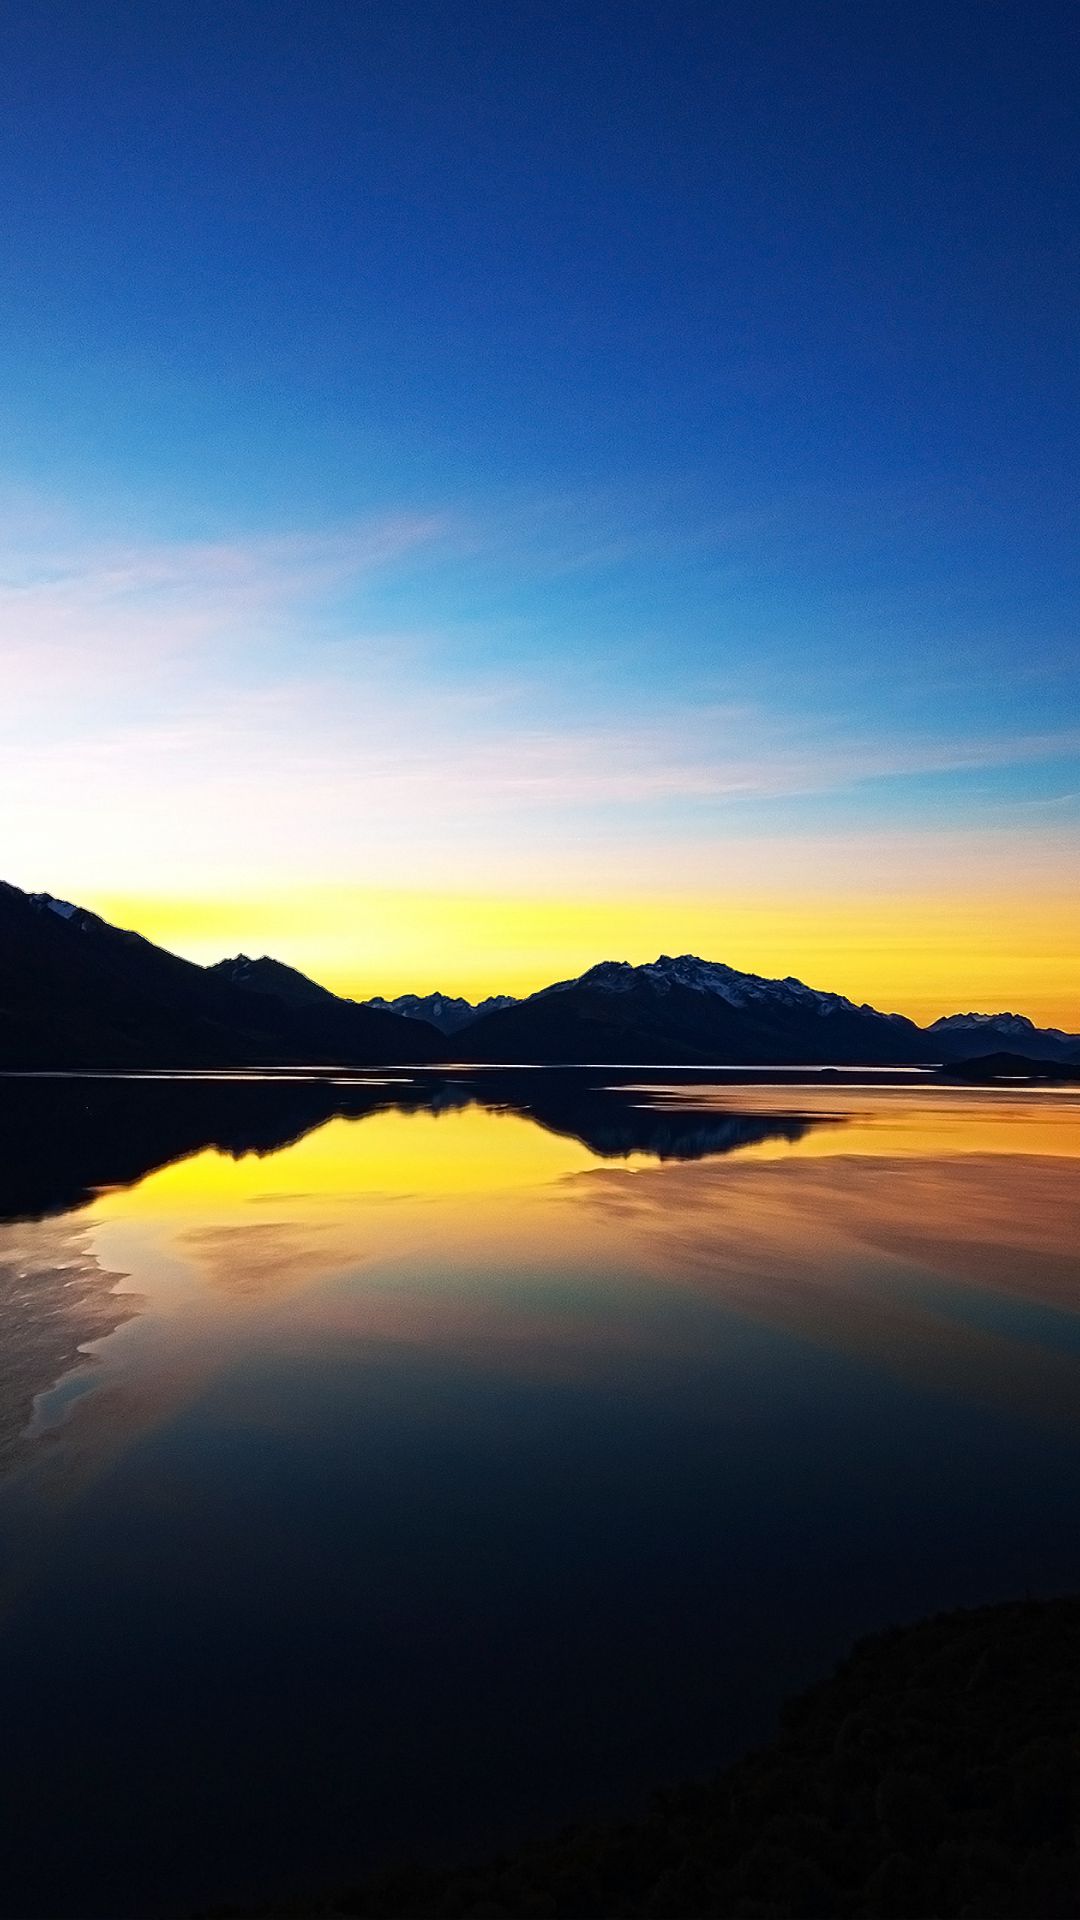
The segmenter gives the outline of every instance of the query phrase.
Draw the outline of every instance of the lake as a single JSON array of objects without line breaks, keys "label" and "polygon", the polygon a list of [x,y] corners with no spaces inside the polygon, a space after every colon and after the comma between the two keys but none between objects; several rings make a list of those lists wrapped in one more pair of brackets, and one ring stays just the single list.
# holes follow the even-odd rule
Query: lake
[{"label": "lake", "polygon": [[337,1885],[392,1861],[462,1859],[596,1811],[636,1808],[654,1785],[714,1768],[769,1732],[783,1696],[827,1671],[856,1635],[944,1607],[1080,1587],[1080,1097],[1076,1091],[963,1090],[914,1075],[478,1070],[422,1073],[6,1078],[0,1117],[0,1695],[9,1916],[144,1915]]}]

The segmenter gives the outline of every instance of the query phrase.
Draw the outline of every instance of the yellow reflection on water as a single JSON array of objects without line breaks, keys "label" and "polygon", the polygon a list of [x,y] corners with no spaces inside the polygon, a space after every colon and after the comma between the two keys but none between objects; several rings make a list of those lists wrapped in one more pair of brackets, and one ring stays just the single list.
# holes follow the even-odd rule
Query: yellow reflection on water
[{"label": "yellow reflection on water", "polygon": [[[578,1139],[550,1132],[518,1114],[463,1106],[440,1113],[381,1111],[359,1118],[336,1118],[275,1153],[233,1156],[213,1148],[153,1172],[134,1188],[109,1191],[97,1204],[99,1238],[113,1264],[146,1273],[147,1292],[161,1306],[183,1304],[192,1289],[210,1288],[218,1300],[251,1303],[313,1287],[335,1276],[408,1261],[424,1264],[423,1290],[428,1301],[463,1263],[472,1266],[474,1287],[506,1284],[534,1244],[548,1264],[574,1263],[591,1237],[565,1206],[551,1206],[568,1181],[597,1165],[596,1156]],[[633,1154],[624,1165],[644,1165],[646,1157]]]},{"label": "yellow reflection on water", "polygon": [[391,1342],[493,1370],[576,1381],[656,1368],[697,1369],[721,1356],[736,1321],[881,1369],[923,1388],[1010,1407],[1031,1418],[1074,1421],[1080,1408],[1077,1356],[1054,1330],[1080,1308],[1080,1100],[1039,1092],[1009,1095],[930,1088],[642,1086],[633,1098],[665,1112],[690,1103],[695,1117],[796,1116],[829,1124],[685,1161],[637,1152],[604,1159],[581,1138],[548,1130],[519,1113],[469,1107],[335,1119],[275,1153],[200,1152],[124,1190],[106,1191],[82,1219],[88,1256],[141,1300],[138,1313],[96,1349],[102,1388],[79,1399],[70,1422],[95,1456],[172,1414],[253,1345],[285,1354],[298,1369]]},{"label": "yellow reflection on water", "polygon": [[233,1155],[213,1148],[158,1170],[131,1189],[103,1194],[96,1213],[113,1268],[127,1257],[150,1270],[139,1287],[165,1298],[178,1261],[190,1280],[245,1299],[309,1285],[333,1272],[424,1255],[426,1289],[436,1288],[435,1269],[498,1264],[499,1284],[509,1294],[522,1267],[642,1270],[656,1261],[656,1220],[674,1225],[662,1264],[696,1273],[702,1260],[760,1285],[763,1252],[773,1273],[819,1263],[824,1244],[842,1267],[842,1242],[910,1258],[917,1243],[951,1273],[964,1247],[978,1244],[981,1277],[999,1272],[1005,1248],[1026,1282],[1052,1249],[1072,1272],[1076,1159],[1080,1156],[1080,1101],[1050,1093],[1009,1094],[918,1088],[642,1086],[631,1097],[643,1107],[713,1117],[794,1114],[811,1123],[799,1138],[774,1136],[692,1160],[659,1162],[644,1151],[605,1160],[574,1134],[552,1132],[520,1114],[465,1105],[441,1112],[385,1110],[357,1118],[336,1118],[277,1152]]},{"label": "yellow reflection on water", "polygon": [[1076,1339],[1061,1336],[1080,1311],[1080,1184],[1075,1171],[1080,1114],[1062,1111],[1065,1154],[957,1152],[950,1156],[796,1153],[788,1164],[750,1152],[738,1165],[670,1166],[629,1176],[613,1167],[581,1177],[588,1205],[605,1216],[638,1262],[680,1295],[690,1294],[758,1324],[958,1398],[993,1401],[1035,1418],[1074,1423],[1080,1416],[1080,1374]]},{"label": "yellow reflection on water", "polygon": [[214,1148],[150,1174],[137,1188],[109,1197],[113,1210],[128,1216],[192,1213],[208,1207],[238,1209],[275,1198],[361,1201],[367,1198],[396,1196],[406,1199],[484,1198],[550,1183],[595,1163],[593,1154],[579,1141],[545,1131],[517,1114],[466,1107],[440,1113],[388,1110],[355,1119],[337,1118],[298,1141],[269,1155],[248,1154],[239,1159]]}]

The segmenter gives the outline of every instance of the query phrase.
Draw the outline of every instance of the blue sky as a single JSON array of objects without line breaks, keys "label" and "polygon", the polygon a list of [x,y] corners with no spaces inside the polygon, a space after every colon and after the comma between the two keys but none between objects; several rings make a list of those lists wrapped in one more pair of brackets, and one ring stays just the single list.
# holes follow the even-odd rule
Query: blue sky
[{"label": "blue sky", "polygon": [[0,177],[5,237],[0,332],[0,655],[8,690],[0,812],[10,878],[95,899],[293,893],[304,884],[483,896],[632,898],[661,937],[664,899],[786,901],[890,893],[893,912],[974,889],[1009,916],[1049,920],[1080,880],[1080,651],[1077,644],[1077,21],[1064,6],[417,4],[49,5],[8,5],[0,34]]}]

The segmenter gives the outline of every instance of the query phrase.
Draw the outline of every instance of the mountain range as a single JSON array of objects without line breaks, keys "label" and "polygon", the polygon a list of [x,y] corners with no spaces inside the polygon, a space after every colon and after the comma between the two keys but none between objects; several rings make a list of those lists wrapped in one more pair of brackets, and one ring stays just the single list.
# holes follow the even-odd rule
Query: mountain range
[{"label": "mountain range", "polygon": [[1036,1027],[1022,1015],[969,1013],[949,1016],[924,1029],[906,1018],[809,987],[791,976],[777,981],[685,954],[638,966],[609,960],[521,999],[495,995],[477,1004],[438,993],[358,1002],[336,995],[280,961],[242,955],[202,968],[47,893],[30,894],[0,882],[0,1067],[12,1069],[428,1064],[446,1060],[495,1064],[786,1065],[933,1065],[1002,1051],[1066,1063],[1080,1056],[1080,1035]]},{"label": "mountain range", "polygon": [[390,1000],[377,996],[362,1003],[371,1007],[426,1021],[446,1036],[454,1034],[478,1018],[518,1003],[514,996],[498,995],[490,996],[477,1003],[471,1003],[466,998],[447,996],[437,991],[427,995],[404,994]]},{"label": "mountain range", "polygon": [[370,1000],[366,1004],[425,1019],[445,1033],[460,1035],[468,1058],[493,1062],[573,1060],[682,1064],[941,1064],[1009,1049],[1030,1058],[1070,1062],[1080,1051],[1080,1036],[1054,1028],[1041,1029],[1021,1014],[968,1012],[941,1017],[924,1030],[905,1018],[807,987],[795,978],[773,980],[689,956],[661,956],[653,963],[602,962],[579,977],[550,985],[524,1000],[495,995],[477,1004],[439,994]]}]

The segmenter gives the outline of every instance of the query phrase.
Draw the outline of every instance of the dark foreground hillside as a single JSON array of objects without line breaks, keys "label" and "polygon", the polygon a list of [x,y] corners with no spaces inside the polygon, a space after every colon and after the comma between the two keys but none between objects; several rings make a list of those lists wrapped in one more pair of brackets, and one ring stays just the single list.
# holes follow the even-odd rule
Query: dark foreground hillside
[{"label": "dark foreground hillside", "polygon": [[473,1869],[389,1875],[322,1903],[284,1910],[295,1916],[348,1915],[377,1920],[429,1920],[449,1916],[510,1920],[532,1916],[603,1920],[624,1916],[783,1920],[790,1916],[894,1916],[898,1920],[1057,1920],[1080,1913],[1077,1873],[1080,1736],[1080,1598],[952,1613],[860,1643],[832,1679],[790,1703],[774,1742],[707,1782],[668,1790],[642,1818],[618,1824],[589,1824]]}]

